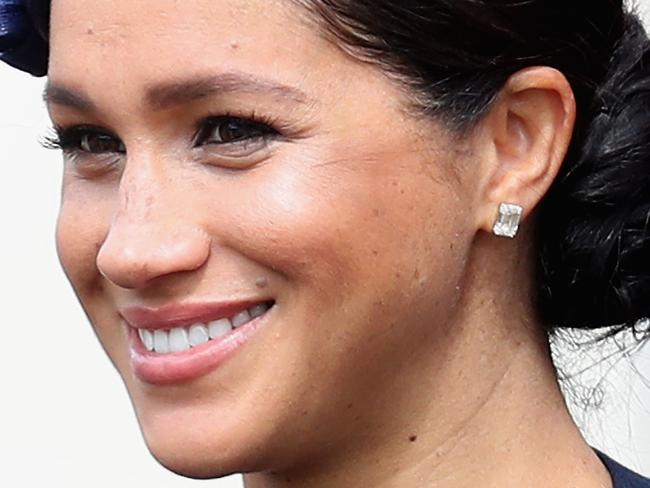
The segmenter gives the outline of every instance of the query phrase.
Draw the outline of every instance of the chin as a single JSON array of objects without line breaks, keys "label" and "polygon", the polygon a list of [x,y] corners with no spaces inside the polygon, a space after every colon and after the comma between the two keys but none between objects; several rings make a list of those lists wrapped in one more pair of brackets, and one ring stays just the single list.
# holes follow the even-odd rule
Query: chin
[{"label": "chin", "polygon": [[174,473],[181,476],[192,479],[201,480],[215,479],[239,473],[240,470],[228,468],[226,464],[218,462],[213,459],[209,460],[205,459],[190,459],[186,456],[176,453],[169,455],[157,455],[156,452],[150,449],[151,454],[161,466]]},{"label": "chin", "polygon": [[[264,470],[268,463],[265,454],[270,451],[265,447],[273,444],[261,426],[253,422],[245,422],[240,418],[230,418],[226,415],[214,415],[222,418],[221,423],[213,417],[208,421],[200,422],[209,409],[199,408],[193,411],[186,409],[180,410],[171,408],[170,411],[140,411],[138,415],[141,431],[148,449],[152,456],[165,468],[181,476],[196,479],[212,479],[245,472]],[[213,406],[213,415],[220,410],[218,406]]]},{"label": "chin", "polygon": [[[144,437],[148,450],[160,465],[176,474],[193,479],[215,479],[245,471],[245,457],[250,462],[251,458],[250,453],[245,453],[246,449],[244,445],[239,442],[214,441],[209,443],[202,439],[193,438],[189,435],[153,435],[145,433]],[[231,444],[225,448],[224,444]]]}]

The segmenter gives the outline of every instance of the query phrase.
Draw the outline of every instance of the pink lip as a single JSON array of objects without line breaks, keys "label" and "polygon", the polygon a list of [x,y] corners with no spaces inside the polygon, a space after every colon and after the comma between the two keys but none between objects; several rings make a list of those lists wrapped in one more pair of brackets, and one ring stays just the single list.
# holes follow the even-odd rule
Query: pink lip
[{"label": "pink lip", "polygon": [[235,302],[209,303],[171,304],[157,308],[141,307],[134,306],[121,309],[119,313],[130,326],[135,328],[158,329],[169,329],[175,327],[184,327],[199,322],[207,322],[226,317],[229,318],[242,311],[256,304],[270,301],[263,299],[257,300],[244,300]]},{"label": "pink lip", "polygon": [[162,354],[148,351],[141,342],[136,328],[161,329],[190,325],[197,322],[207,322],[225,317],[229,317],[264,300],[257,300],[215,304],[171,305],[155,309],[139,307],[132,307],[119,311],[127,323],[131,364],[136,376],[145,382],[158,385],[166,385],[187,382],[207,374],[216,369],[241,348],[260,329],[269,322],[269,316],[273,307],[261,316],[257,317],[240,327],[219,338],[181,352]]}]

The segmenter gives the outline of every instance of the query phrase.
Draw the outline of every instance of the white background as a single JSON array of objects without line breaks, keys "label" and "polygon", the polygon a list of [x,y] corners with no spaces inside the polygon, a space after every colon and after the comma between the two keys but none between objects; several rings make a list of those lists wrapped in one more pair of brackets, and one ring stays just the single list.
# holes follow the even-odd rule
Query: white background
[{"label": "white background", "polygon": [[[170,473],[156,463],[147,451],[138,429],[125,389],[99,345],[57,261],[53,236],[58,206],[61,162],[58,153],[40,148],[37,141],[50,127],[40,96],[44,82],[10,69],[0,62],[0,211],[2,233],[0,237],[0,300],[3,319],[0,340],[0,485],[19,488],[40,486],[112,488],[116,486],[155,486],[159,488],[207,485],[223,488],[241,487],[240,476],[210,481],[189,480]],[[650,347],[631,359],[604,364],[580,378],[581,384],[592,385],[612,367],[603,383],[604,395],[601,407],[584,410],[580,405],[573,410],[589,441],[634,469],[650,476]],[[593,349],[582,356],[579,364],[567,365],[574,372],[602,355],[603,349]],[[642,11],[650,11],[650,0],[641,1]]]}]

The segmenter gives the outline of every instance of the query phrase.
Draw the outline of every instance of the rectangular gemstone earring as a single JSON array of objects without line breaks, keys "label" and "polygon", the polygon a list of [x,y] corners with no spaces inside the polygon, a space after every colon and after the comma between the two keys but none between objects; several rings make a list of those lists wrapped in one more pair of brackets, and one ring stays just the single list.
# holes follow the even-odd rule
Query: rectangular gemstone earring
[{"label": "rectangular gemstone earring", "polygon": [[523,212],[523,208],[516,204],[504,202],[500,204],[497,217],[493,227],[493,233],[498,236],[513,238],[516,236]]}]

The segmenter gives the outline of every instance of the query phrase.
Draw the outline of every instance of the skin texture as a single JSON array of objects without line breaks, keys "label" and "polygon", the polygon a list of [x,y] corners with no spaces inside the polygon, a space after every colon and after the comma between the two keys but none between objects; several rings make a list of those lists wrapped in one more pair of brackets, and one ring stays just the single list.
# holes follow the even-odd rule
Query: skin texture
[{"label": "skin texture", "polygon": [[[609,478],[569,417],[556,383],[544,333],[533,308],[534,209],[556,175],[570,139],[576,108],[569,85],[561,74],[549,68],[532,68],[514,75],[485,119],[468,135],[451,134],[437,121],[417,119],[406,113],[408,95],[375,67],[359,62],[325,39],[299,8],[288,1],[132,0],[121,9],[108,0],[53,0],[48,109],[56,126],[97,125],[124,144],[126,154],[66,154],[57,244],[61,262],[105,350],[127,386],[149,450],[165,467],[189,477],[210,478],[243,471],[248,488],[356,486],[394,487],[531,486],[609,487]],[[129,305],[153,306],[192,301],[225,301],[245,298],[276,300],[269,324],[221,367],[193,381],[165,386],[143,383],[131,370],[126,330],[118,311]],[[210,115],[253,113],[276,121],[282,137],[233,148],[194,145],[197,124]],[[152,86],[225,74],[260,78],[293,87],[287,90],[245,90],[233,82],[220,92],[171,106],[151,94]],[[520,203],[527,215],[517,240],[507,240],[489,234],[501,201]],[[62,87],[86,100],[74,107],[60,95]]]}]

